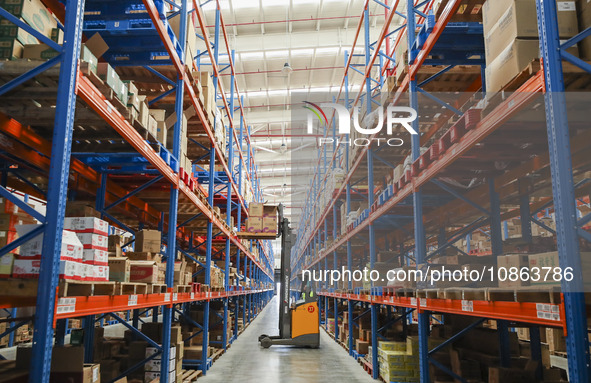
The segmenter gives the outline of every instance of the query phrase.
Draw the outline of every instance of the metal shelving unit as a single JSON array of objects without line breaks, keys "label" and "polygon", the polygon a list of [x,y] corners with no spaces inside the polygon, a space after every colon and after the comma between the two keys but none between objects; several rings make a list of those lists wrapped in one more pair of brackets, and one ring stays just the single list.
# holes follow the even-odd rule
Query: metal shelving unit
[{"label": "metal shelving unit", "polygon": [[[161,39],[175,73],[174,89],[155,98],[154,103],[175,91],[175,114],[180,117],[186,104],[192,105],[202,130],[209,140],[209,148],[194,142],[206,150],[209,166],[207,200],[183,174],[191,171],[180,168],[174,161],[180,157],[181,118],[175,123],[172,160],[155,150],[125,119],[78,67],[82,37],[84,1],[66,0],[65,4],[52,0],[43,1],[63,23],[65,43],[61,47],[18,20],[0,7],[0,15],[14,22],[60,53],[58,57],[42,64],[0,87],[0,96],[16,88],[30,79],[52,71],[59,80],[54,127],[52,140],[46,140],[32,129],[6,116],[0,116],[2,132],[11,143],[2,147],[13,158],[20,158],[16,163],[37,169],[48,176],[49,181],[46,193],[8,167],[3,168],[1,194],[42,222],[43,227],[1,248],[0,254],[5,254],[42,231],[45,236],[39,281],[17,283],[14,291],[36,289],[36,298],[29,295],[2,298],[0,308],[35,306],[33,353],[30,382],[48,382],[54,334],[58,344],[63,344],[67,319],[83,316],[85,329],[91,330],[97,321],[103,322],[104,314],[132,310],[132,325],[127,323],[128,318],[113,317],[139,335],[139,318],[151,309],[153,322],[158,320],[158,307],[162,308],[164,329],[162,345],[158,346],[164,359],[168,361],[171,323],[178,317],[185,317],[190,304],[201,303],[204,309],[204,323],[198,324],[203,336],[203,357],[197,364],[205,374],[212,361],[208,356],[209,301],[219,299],[224,301],[223,325],[225,329],[229,319],[229,301],[234,303],[235,330],[231,338],[222,340],[223,350],[238,336],[238,317],[242,316],[244,323],[250,323],[274,293],[265,287],[273,281],[273,257],[268,243],[261,241],[245,243],[237,237],[231,226],[232,211],[236,215],[238,228],[248,213],[242,190],[243,178],[249,180],[255,200],[261,199],[254,163],[254,156],[235,77],[233,59],[218,2],[213,44],[209,37],[200,6],[196,1],[183,0],[178,3],[144,0],[143,4]],[[136,219],[137,227],[158,227],[167,245],[166,258],[173,261],[178,253],[204,266],[205,281],[208,285],[212,258],[225,260],[225,292],[173,293],[174,262],[167,262],[166,275],[167,292],[159,294],[75,297],[57,300],[58,271],[65,205],[68,198],[68,185],[70,170],[75,177],[77,190],[96,196],[96,210],[116,225],[133,232],[127,223]],[[150,167],[152,172],[122,171],[117,174],[142,178],[144,182],[133,191],[117,185],[110,177],[71,155],[77,98],[93,110],[125,140]],[[214,85],[228,117],[228,159],[214,136],[216,130],[226,128],[210,124],[193,87],[192,70],[200,70],[199,55],[190,63],[184,63],[187,19],[194,14],[201,32],[198,36],[205,42],[212,65]],[[170,195],[166,208],[157,209],[140,193],[156,184],[163,185]],[[180,15],[180,34],[174,43],[159,11],[164,5]],[[42,217],[10,191],[16,190],[47,201],[47,213]],[[245,289],[236,280],[236,286],[229,286],[231,252],[235,250],[235,265],[240,274],[251,281],[250,291]],[[208,220],[205,238],[193,234],[188,223],[197,218]],[[219,76],[224,69],[231,71],[231,87],[228,98]],[[196,212],[187,220],[179,224],[179,202]],[[225,43],[229,62],[219,69],[221,37]],[[92,336],[86,336],[86,362],[92,362]],[[227,212],[225,222],[212,209],[216,204]],[[160,382],[168,382],[168,364],[163,363]],[[216,176],[216,163],[223,168],[223,180]],[[254,246],[263,255],[259,260],[252,255]],[[205,255],[205,263],[198,262],[196,258],[200,253]],[[12,333],[24,322],[12,326],[7,333]],[[150,67],[160,78],[166,77]],[[247,144],[246,154],[243,148],[244,140]]]},{"label": "metal shelving unit", "polygon": [[[302,270],[354,269],[352,242],[359,238],[367,242],[369,267],[373,268],[378,250],[376,228],[404,233],[399,238],[412,238],[411,248],[400,244],[400,255],[421,264],[477,229],[489,226],[493,255],[503,254],[502,230],[503,221],[515,217],[521,218],[525,240],[531,241],[531,224],[543,225],[533,216],[553,205],[556,218],[558,250],[561,267],[577,270],[573,283],[562,282],[563,299],[551,306],[552,319],[541,318],[540,306],[534,302],[509,302],[482,300],[438,299],[424,296],[400,297],[381,288],[372,288],[370,293],[352,290],[351,281],[346,294],[324,285],[320,295],[326,319],[334,317],[336,339],[338,335],[339,304],[343,302],[351,319],[354,306],[370,307],[372,322],[372,345],[378,344],[377,314],[380,306],[412,309],[399,314],[404,321],[414,311],[418,312],[419,346],[421,382],[429,382],[429,363],[433,364],[455,378],[461,380],[457,375],[431,358],[431,354],[465,334],[472,326],[458,333],[433,350],[427,348],[431,313],[450,313],[498,320],[501,364],[508,366],[508,330],[510,323],[530,324],[532,357],[540,360],[539,326],[564,328],[567,335],[568,370],[571,381],[589,381],[589,351],[586,308],[580,271],[579,238],[590,240],[590,234],[582,228],[590,217],[577,218],[574,200],[583,196],[577,189],[586,179],[574,181],[573,166],[586,144],[569,134],[564,90],[563,60],[580,73],[591,72],[589,64],[569,54],[565,50],[591,34],[591,28],[562,44],[559,39],[555,2],[536,0],[543,68],[497,105],[492,111],[439,153],[434,161],[425,161],[420,149],[443,126],[438,122],[423,136],[412,136],[411,158],[412,165],[405,182],[388,189],[388,195],[376,202],[373,162],[380,161],[393,168],[397,163],[386,163],[380,157],[379,150],[365,147],[350,161],[347,146],[333,146],[332,159],[328,161],[326,149],[322,152],[302,216],[306,217],[298,229],[295,249],[292,255],[292,278],[297,279]],[[345,73],[337,100],[347,106],[355,106],[361,99],[370,113],[376,92],[384,83],[384,75],[390,73],[396,64],[392,58],[404,31],[417,31],[421,25],[421,43],[416,33],[407,33],[409,49],[409,66],[390,102],[396,106],[408,98],[409,106],[418,109],[418,95],[428,93],[423,87],[457,65],[476,65],[468,61],[433,61],[428,57],[446,31],[451,30],[450,21],[460,5],[460,0],[449,0],[436,21],[430,12],[433,1],[409,1],[406,11],[398,9],[399,1],[377,3],[386,8],[386,22],[376,42],[369,42],[369,0],[365,4],[351,52],[345,61]],[[537,159],[526,161],[467,194],[434,183],[436,177],[459,162],[468,153],[501,129],[510,118],[544,94],[545,99],[546,121],[549,153],[536,153]],[[352,197],[364,193],[354,188],[361,179],[367,182],[369,213],[340,236],[337,228],[337,209],[342,202],[350,213]],[[539,202],[531,203],[528,192],[516,191],[513,181],[528,173],[547,171],[553,194]],[[349,70],[354,69],[353,58],[357,42],[363,35],[365,42],[363,87],[354,99],[349,98]],[[317,209],[316,205],[330,170],[342,163],[345,171],[344,182],[334,190],[327,206]],[[458,222],[469,211],[478,218],[449,234],[444,229],[433,235],[439,225],[433,216],[456,213]],[[443,201],[437,209],[429,201],[435,186],[454,197]],[[416,81],[426,65],[443,65],[444,69],[420,82]],[[510,196],[519,198],[519,210],[501,211],[501,201]],[[398,36],[392,49],[382,50],[383,40],[397,31]],[[484,70],[480,70],[480,80],[469,85],[466,91],[474,93],[484,85]],[[402,16],[407,24],[391,31],[391,25],[394,15]],[[348,345],[350,355],[355,355],[353,344],[353,324],[350,319]],[[378,378],[378,354],[374,348],[372,376]],[[439,103],[463,119],[469,112],[461,112],[440,100]],[[334,114],[329,128],[337,130]],[[387,221],[387,216],[399,215],[400,219]],[[419,131],[419,121],[414,121],[413,129]]]}]

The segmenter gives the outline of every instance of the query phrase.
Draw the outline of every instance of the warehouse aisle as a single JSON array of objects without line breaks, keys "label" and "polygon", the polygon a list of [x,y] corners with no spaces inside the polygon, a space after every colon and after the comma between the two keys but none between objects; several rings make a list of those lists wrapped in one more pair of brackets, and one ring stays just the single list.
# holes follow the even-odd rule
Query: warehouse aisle
[{"label": "warehouse aisle", "polygon": [[277,334],[278,310],[278,297],[274,297],[260,315],[232,345],[230,349],[215,362],[205,378],[199,378],[200,382],[208,383],[229,382],[259,382],[263,383],[310,382],[326,382],[330,381],[355,382],[375,382],[368,374],[364,372],[354,359],[348,356],[347,352],[329,337],[325,332],[321,329],[321,345],[319,349],[302,349],[278,346],[274,346],[268,349],[261,348],[258,344],[258,335],[265,333],[271,335]]}]

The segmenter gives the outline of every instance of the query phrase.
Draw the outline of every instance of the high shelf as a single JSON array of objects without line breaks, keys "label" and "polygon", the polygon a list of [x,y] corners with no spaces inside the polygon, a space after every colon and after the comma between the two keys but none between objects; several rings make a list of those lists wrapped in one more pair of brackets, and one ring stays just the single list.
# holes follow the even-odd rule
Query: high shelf
[{"label": "high shelf", "polygon": [[[523,241],[532,244],[532,224],[555,233],[561,269],[572,267],[575,282],[562,284],[560,299],[497,300],[495,295],[468,295],[469,289],[445,297],[429,290],[398,293],[386,287],[353,288],[352,283],[341,287],[322,284],[321,292],[325,323],[334,317],[334,337],[338,340],[339,306],[344,306],[349,319],[349,336],[345,343],[351,355],[356,357],[353,338],[353,307],[367,308],[360,316],[371,312],[372,376],[379,377],[377,344],[383,330],[398,320],[406,321],[416,310],[419,336],[420,382],[430,382],[430,363],[459,381],[458,375],[433,359],[432,354],[463,336],[472,326],[460,331],[434,350],[428,348],[431,314],[446,313],[498,320],[501,365],[508,366],[508,329],[519,324],[528,326],[534,335],[540,327],[563,327],[567,336],[568,372],[571,381],[589,381],[589,350],[586,306],[582,286],[579,239],[588,241],[591,237],[585,226],[590,218],[577,211],[577,199],[586,201],[587,167],[583,155],[589,148],[588,131],[577,126],[569,130],[564,91],[576,88],[567,75],[591,73],[591,66],[565,51],[591,34],[590,28],[562,44],[558,36],[556,2],[536,0],[542,64],[532,63],[527,77],[505,94],[490,99],[485,113],[472,101],[483,98],[478,92],[486,93],[484,57],[444,57],[430,54],[437,48],[444,38],[458,30],[469,31],[469,23],[450,23],[463,1],[457,0],[443,1],[436,18],[432,11],[435,1],[409,1],[406,10],[399,9],[399,0],[380,2],[386,12],[386,21],[377,41],[369,41],[369,0],[361,15],[354,44],[345,60],[345,74],[336,100],[350,108],[362,103],[369,114],[376,105],[404,105],[419,110],[418,97],[425,97],[445,109],[438,120],[413,122],[413,128],[423,134],[412,136],[410,148],[391,155],[381,148],[364,146],[354,151],[344,145],[321,148],[316,172],[310,185],[292,256],[292,278],[299,279],[303,270],[329,270],[375,268],[379,252],[421,265],[450,249],[468,256],[471,233],[484,232],[491,239],[493,256],[502,255],[508,219],[520,217]],[[537,102],[545,107],[546,121],[531,130],[525,138],[509,128],[511,118]],[[439,176],[463,182],[461,174],[472,170],[483,173],[487,181],[467,192],[438,181]],[[394,75],[396,49],[406,37],[409,49],[408,66],[392,87],[385,77]],[[361,91],[350,98],[348,73],[360,66],[365,68]],[[355,220],[345,225],[338,210],[343,205],[348,216],[354,201],[364,201],[368,205]],[[411,162],[399,181],[386,185],[384,175],[403,163],[408,153]],[[391,316],[391,307],[397,308],[399,316],[380,329],[377,325],[378,312],[384,305]],[[550,209],[555,212],[556,230],[550,228],[537,217]],[[326,189],[327,181],[337,167],[345,173],[334,189]],[[494,159],[511,157],[511,165],[501,172],[494,170]],[[463,76],[460,86],[453,82],[430,87],[447,75]],[[539,337],[531,336],[532,358],[541,360]],[[443,101],[434,94],[435,90],[456,93],[456,99]],[[357,45],[363,38],[364,48],[361,64],[355,63]],[[508,143],[530,144],[509,154]],[[467,238],[468,251],[459,250],[454,243]],[[444,131],[451,117],[465,125],[458,130],[457,124]],[[404,19],[405,24],[397,28],[392,27],[393,18]],[[453,49],[462,50],[463,38],[456,38]],[[394,47],[385,39],[398,32]],[[331,132],[337,129],[334,114],[329,126]],[[387,137],[377,132],[368,138]],[[353,137],[341,136],[346,142]]]},{"label": "high shelf", "polygon": [[[45,117],[16,110],[13,115],[0,114],[3,157],[1,194],[44,224],[41,228],[6,245],[0,251],[2,256],[42,231],[44,238],[39,280],[7,280],[4,285],[12,295],[0,297],[0,307],[9,309],[14,317],[16,307],[35,306],[31,382],[48,382],[52,343],[63,344],[68,318],[84,317],[84,328],[90,332],[109,313],[139,336],[140,319],[150,311],[155,322],[161,309],[164,330],[159,348],[163,360],[169,360],[171,323],[177,318],[187,318],[189,305],[199,303],[204,307],[204,322],[196,324],[202,329],[203,343],[202,359],[192,364],[206,373],[212,361],[208,356],[209,305],[211,300],[221,300],[224,306],[223,325],[228,325],[230,302],[234,308],[234,332],[229,340],[225,331],[220,345],[224,350],[238,337],[238,318],[249,324],[273,295],[273,256],[269,241],[239,240],[233,228],[233,216],[238,229],[247,217],[246,187],[256,202],[262,198],[254,162],[254,154],[234,71],[234,53],[230,48],[218,1],[214,37],[209,36],[200,5],[194,0],[168,1],[143,0],[143,5],[161,39],[167,60],[152,65],[118,68],[134,80],[133,70],[140,70],[143,81],[159,81],[167,86],[149,95],[150,105],[172,105],[176,117],[192,109],[187,128],[193,138],[188,141],[192,169],[184,169],[180,162],[182,118],[175,119],[172,152],[149,141],[132,126],[79,62],[83,33],[85,0],[44,0],[45,5],[59,18],[63,26],[65,44],[61,46],[24,24],[0,7],[0,16],[14,22],[60,54],[36,67],[35,62],[2,62],[2,74],[13,78],[0,87],[0,97],[10,97],[12,91],[21,89],[30,80],[42,77],[58,88],[48,98],[56,101],[54,110],[38,108]],[[96,210],[113,225],[131,232],[145,228],[156,228],[161,231],[166,251],[166,291],[116,295],[58,298],[57,291],[61,241],[66,201],[96,200]],[[208,285],[213,260],[225,261],[224,291],[191,292],[178,290],[173,282],[174,262],[178,255],[202,265]],[[216,100],[220,100],[229,125],[209,120],[194,86],[201,80],[194,77],[204,53],[209,55]],[[207,49],[185,63],[188,18],[195,20],[197,36],[205,42]],[[178,36],[171,35],[162,8],[180,16]],[[31,197],[47,203],[44,217],[25,203]],[[85,361],[92,362],[92,336],[85,336]],[[230,90],[224,90],[220,75],[224,71],[231,71]],[[224,129],[227,135],[227,156],[215,134]],[[7,336],[28,322],[15,320],[2,336]],[[230,285],[230,262],[234,263],[239,275],[235,285]],[[168,382],[168,363],[162,363],[160,382]],[[94,140],[85,135],[81,127],[92,125]],[[127,319],[115,315],[114,311],[128,311]],[[193,178],[194,173],[206,174],[200,178]],[[243,287],[241,280],[251,284]]]}]

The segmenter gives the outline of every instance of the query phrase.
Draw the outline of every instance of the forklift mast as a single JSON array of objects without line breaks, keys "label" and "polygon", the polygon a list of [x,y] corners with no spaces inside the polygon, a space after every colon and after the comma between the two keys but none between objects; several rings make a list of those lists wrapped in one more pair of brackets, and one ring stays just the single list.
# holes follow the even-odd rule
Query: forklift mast
[{"label": "forklift mast", "polygon": [[291,259],[292,237],[291,229],[289,226],[289,220],[283,216],[283,205],[279,205],[279,234],[281,238],[281,256],[280,281],[279,333],[280,338],[287,338],[291,337],[290,293],[291,267]]}]

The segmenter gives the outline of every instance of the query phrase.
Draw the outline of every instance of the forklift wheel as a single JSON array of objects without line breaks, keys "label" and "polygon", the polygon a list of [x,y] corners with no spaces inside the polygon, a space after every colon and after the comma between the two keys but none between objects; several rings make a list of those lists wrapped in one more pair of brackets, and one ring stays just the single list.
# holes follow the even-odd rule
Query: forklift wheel
[{"label": "forklift wheel", "polygon": [[271,339],[267,337],[265,337],[259,341],[262,347],[266,349],[270,347],[272,343],[271,344]]},{"label": "forklift wheel", "polygon": [[263,338],[268,337],[268,335],[264,334],[262,336],[261,334],[258,338],[259,343]]}]

